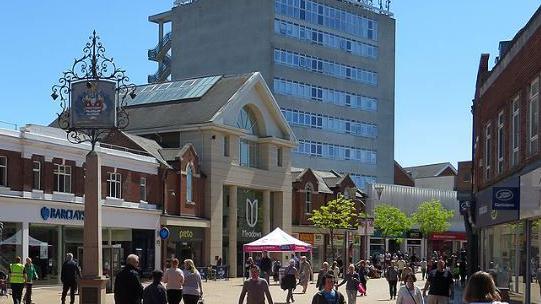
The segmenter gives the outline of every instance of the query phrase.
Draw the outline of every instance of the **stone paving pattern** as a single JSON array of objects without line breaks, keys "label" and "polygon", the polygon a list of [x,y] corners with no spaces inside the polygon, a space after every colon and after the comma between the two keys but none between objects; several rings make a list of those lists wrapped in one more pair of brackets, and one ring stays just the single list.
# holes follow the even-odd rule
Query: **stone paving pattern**
[{"label": "stone paving pattern", "polygon": [[[238,303],[238,298],[242,288],[242,279],[239,278],[226,281],[215,281],[203,282],[203,287],[205,304],[221,304]],[[395,300],[391,301],[389,299],[388,287],[387,282],[383,279],[372,279],[368,281],[367,296],[358,296],[357,301],[358,304],[372,303],[384,304],[391,303],[395,303]],[[33,302],[39,304],[60,303],[61,286],[51,286],[43,287],[35,286],[33,292]],[[306,294],[299,293],[303,287],[300,287],[294,292],[295,304],[310,304],[314,293],[316,292],[315,282],[312,282],[309,286]],[[274,303],[281,304],[285,303],[286,292],[280,289],[278,284],[271,282],[272,283],[270,288]],[[107,304],[114,304],[113,295],[108,293],[107,298]],[[11,298],[1,297],[0,303],[12,303]],[[416,285],[422,288],[425,282],[420,280],[419,274]],[[456,300],[461,298],[461,290],[457,290]],[[345,284],[338,289],[345,294]],[[78,304],[78,296],[75,301]],[[461,303],[459,300],[454,303]],[[69,304],[69,295],[67,301]]]}]

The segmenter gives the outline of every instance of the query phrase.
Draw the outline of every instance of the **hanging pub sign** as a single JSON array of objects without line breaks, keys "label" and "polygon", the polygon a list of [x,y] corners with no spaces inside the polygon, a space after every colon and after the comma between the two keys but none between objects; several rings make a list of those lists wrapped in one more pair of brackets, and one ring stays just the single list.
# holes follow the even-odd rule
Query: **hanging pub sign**
[{"label": "hanging pub sign", "polygon": [[80,128],[97,129],[99,128],[108,129],[116,127],[116,86],[115,82],[100,80],[86,80],[72,83],[71,88],[70,126],[70,128],[78,129]]}]

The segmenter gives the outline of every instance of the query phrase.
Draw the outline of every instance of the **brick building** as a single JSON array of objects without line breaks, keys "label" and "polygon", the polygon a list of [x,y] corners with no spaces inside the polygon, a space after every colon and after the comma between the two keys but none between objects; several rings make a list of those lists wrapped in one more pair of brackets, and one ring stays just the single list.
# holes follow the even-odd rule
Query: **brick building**
[{"label": "brick building", "polygon": [[[301,240],[313,245],[312,259],[312,263],[316,268],[320,266],[323,261],[328,261],[332,260],[332,250],[330,244],[330,236],[327,230],[315,227],[309,219],[312,214],[312,210],[318,209],[330,200],[336,199],[340,194],[350,198],[354,201],[359,212],[364,211],[364,203],[366,195],[356,188],[356,184],[348,174],[343,174],[333,171],[321,171],[308,168],[304,169],[300,168],[291,168],[292,176],[292,227],[293,235]],[[355,231],[349,231],[350,236],[348,244],[349,256],[354,258],[355,261],[364,258],[362,247],[363,241],[359,229]],[[343,254],[346,247],[344,230],[338,230],[334,236],[335,254],[336,257],[340,256],[345,261]]]},{"label": "brick building", "polygon": [[[478,70],[475,97],[473,103],[473,187],[476,204],[472,211],[479,234],[480,266],[487,270],[492,261],[499,273],[510,273],[510,283],[503,280],[496,284],[510,285],[513,300],[526,303],[541,303],[537,284],[524,284],[539,268],[541,245],[541,226],[538,219],[541,215],[540,201],[541,159],[539,144],[539,84],[541,73],[541,7],[534,14],[528,22],[515,36],[511,41],[499,42],[500,52],[493,67],[489,70],[489,54],[481,54]],[[502,278],[508,277],[502,274]]]}]

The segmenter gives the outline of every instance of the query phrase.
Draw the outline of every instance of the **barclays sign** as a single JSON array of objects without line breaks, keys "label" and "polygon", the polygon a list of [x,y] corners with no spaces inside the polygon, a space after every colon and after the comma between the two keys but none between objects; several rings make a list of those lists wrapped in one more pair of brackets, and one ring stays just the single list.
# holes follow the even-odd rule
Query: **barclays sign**
[{"label": "barclays sign", "polygon": [[519,189],[521,188],[515,187],[493,187],[492,210],[518,210],[520,207],[520,194]]},{"label": "barclays sign", "polygon": [[41,218],[45,221],[56,219],[63,220],[67,220],[84,221],[84,211],[80,210],[67,209],[61,208],[52,208],[44,206],[40,210]]}]

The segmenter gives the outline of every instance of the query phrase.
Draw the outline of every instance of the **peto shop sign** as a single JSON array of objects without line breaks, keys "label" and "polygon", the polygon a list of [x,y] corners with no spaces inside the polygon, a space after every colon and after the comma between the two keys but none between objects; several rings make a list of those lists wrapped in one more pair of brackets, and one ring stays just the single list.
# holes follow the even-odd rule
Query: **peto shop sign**
[{"label": "peto shop sign", "polygon": [[63,220],[69,220],[84,221],[84,211],[80,210],[67,209],[63,208],[52,208],[44,206],[40,210],[41,218],[45,221],[56,219]]}]

